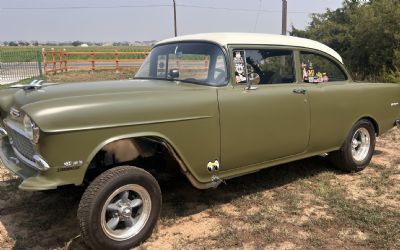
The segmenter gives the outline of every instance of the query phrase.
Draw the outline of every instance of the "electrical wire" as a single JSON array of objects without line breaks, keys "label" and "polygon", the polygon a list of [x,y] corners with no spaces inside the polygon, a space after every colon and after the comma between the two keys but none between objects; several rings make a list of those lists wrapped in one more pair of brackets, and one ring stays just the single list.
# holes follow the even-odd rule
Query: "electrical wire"
[{"label": "electrical wire", "polygon": [[[41,10],[68,10],[91,9],[109,9],[132,8],[141,8],[164,7],[172,7],[172,4],[148,4],[144,5],[127,5],[105,6],[73,6],[51,7],[0,7],[0,10],[5,11],[9,11],[30,10],[34,11]],[[281,13],[281,10],[274,10],[260,9],[232,8],[220,7],[206,6],[194,5],[182,4],[178,4],[175,6],[186,8],[202,9],[217,10],[231,11],[240,12],[256,12],[261,13],[259,12],[270,13]],[[288,13],[297,14],[307,14],[314,13],[316,12],[304,11],[288,11]]]}]

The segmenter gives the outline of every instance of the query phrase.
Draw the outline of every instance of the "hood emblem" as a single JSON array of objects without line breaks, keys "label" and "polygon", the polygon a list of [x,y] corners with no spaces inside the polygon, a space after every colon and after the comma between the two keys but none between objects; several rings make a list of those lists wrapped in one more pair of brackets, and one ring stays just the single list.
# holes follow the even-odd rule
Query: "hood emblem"
[{"label": "hood emblem", "polygon": [[17,119],[21,116],[20,111],[14,108],[11,108],[10,110],[10,114],[12,118]]},{"label": "hood emblem", "polygon": [[31,83],[27,84],[18,84],[10,86],[12,88],[21,88],[25,90],[34,89],[38,89],[42,87],[43,80],[33,80]]}]

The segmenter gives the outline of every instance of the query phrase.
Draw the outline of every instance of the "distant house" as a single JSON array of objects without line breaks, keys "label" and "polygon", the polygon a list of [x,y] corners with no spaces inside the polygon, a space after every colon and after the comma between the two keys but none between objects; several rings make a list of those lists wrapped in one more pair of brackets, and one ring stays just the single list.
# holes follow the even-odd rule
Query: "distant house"
[{"label": "distant house", "polygon": [[84,43],[79,46],[81,47],[89,47],[89,45],[85,43]]}]

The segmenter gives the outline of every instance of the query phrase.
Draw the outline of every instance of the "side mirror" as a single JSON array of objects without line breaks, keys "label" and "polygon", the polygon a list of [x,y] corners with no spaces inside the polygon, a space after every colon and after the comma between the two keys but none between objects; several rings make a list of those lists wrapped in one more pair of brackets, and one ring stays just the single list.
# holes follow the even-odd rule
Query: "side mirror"
[{"label": "side mirror", "polygon": [[248,82],[246,87],[245,90],[254,90],[258,88],[251,85],[255,84],[253,85],[258,85],[260,82],[260,76],[256,73],[249,73],[248,76]]},{"label": "side mirror", "polygon": [[251,84],[258,85],[260,82],[260,76],[256,73],[251,73],[248,75],[248,79],[250,83]]},{"label": "side mirror", "polygon": [[167,78],[173,78],[171,79],[178,78],[179,78],[179,70],[177,69],[171,69],[169,72],[168,76],[170,76]]}]

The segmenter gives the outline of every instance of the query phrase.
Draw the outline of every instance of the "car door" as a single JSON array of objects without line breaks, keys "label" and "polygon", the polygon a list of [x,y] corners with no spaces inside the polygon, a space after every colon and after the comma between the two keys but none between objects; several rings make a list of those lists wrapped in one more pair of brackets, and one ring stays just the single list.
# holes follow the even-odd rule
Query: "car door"
[{"label": "car door", "polygon": [[310,105],[311,122],[310,127],[310,140],[309,149],[311,152],[322,151],[328,151],[342,144],[349,130],[360,114],[356,112],[362,104],[362,100],[367,97],[355,86],[358,84],[347,80],[350,78],[340,63],[326,55],[315,51],[307,50],[300,50],[299,55],[303,77],[304,87],[307,91]]},{"label": "car door", "polygon": [[[310,120],[309,108],[307,100],[307,93],[301,88],[297,86],[294,65],[294,58],[292,50],[272,49],[235,49],[230,49],[230,54],[236,81],[233,85],[218,89],[218,97],[220,112],[221,140],[221,161],[223,170],[228,170],[236,168],[269,161],[301,153],[305,151],[308,145]],[[253,84],[250,89],[245,89],[249,81],[249,75],[254,78],[259,77],[259,84]]]}]

